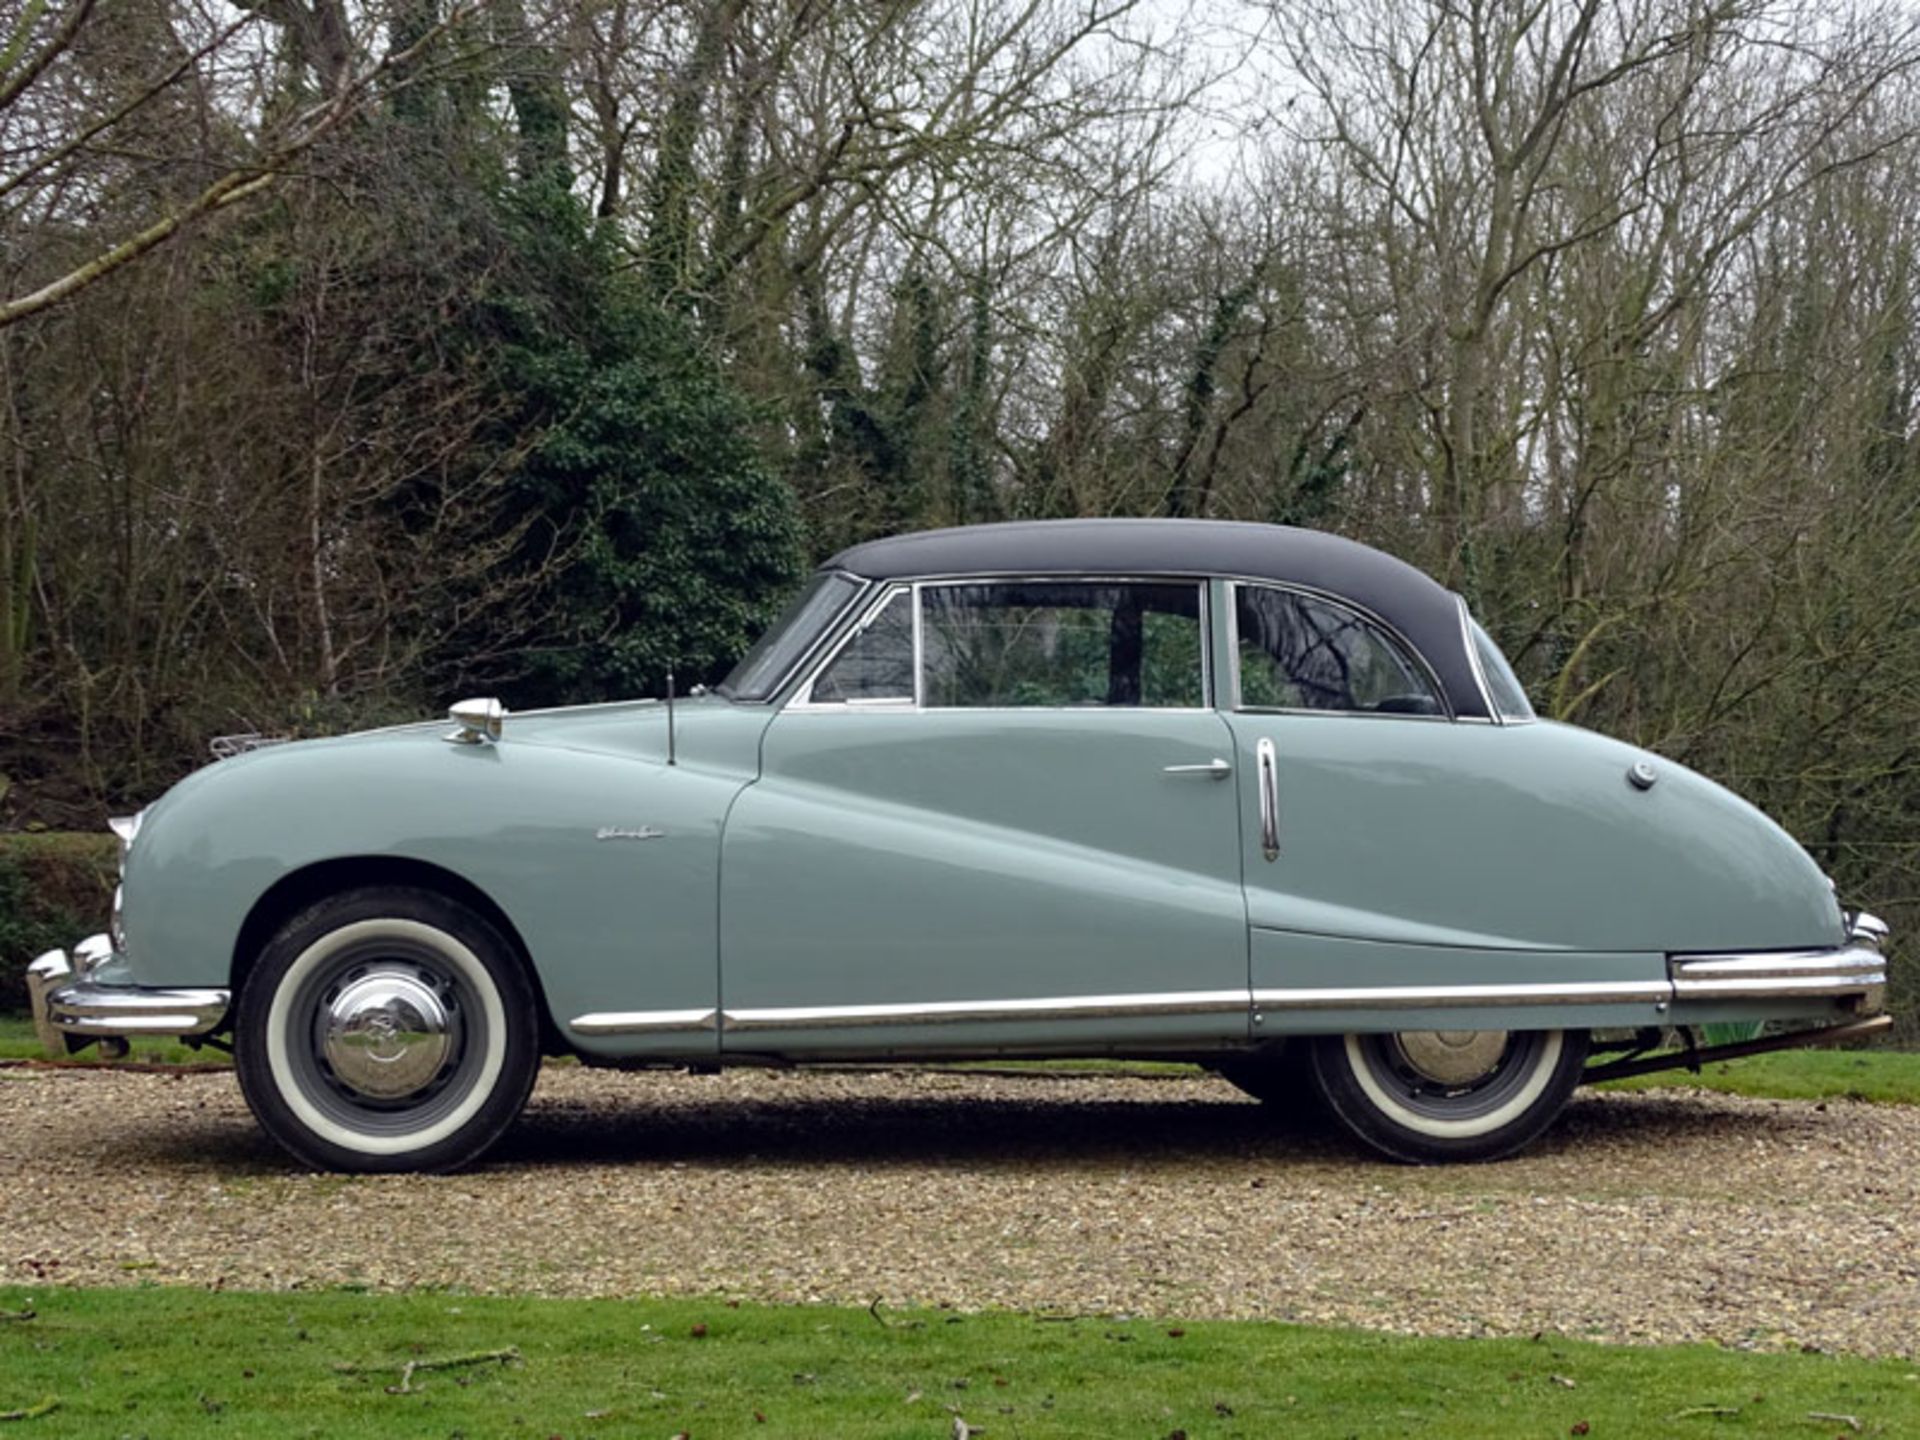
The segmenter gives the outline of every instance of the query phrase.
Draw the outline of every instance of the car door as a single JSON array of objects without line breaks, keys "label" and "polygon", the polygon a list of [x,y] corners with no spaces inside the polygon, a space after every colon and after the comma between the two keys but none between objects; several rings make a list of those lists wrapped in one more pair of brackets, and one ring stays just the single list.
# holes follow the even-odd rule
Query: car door
[{"label": "car door", "polygon": [[764,734],[760,777],[733,806],[723,838],[721,955],[722,1049],[738,1052],[802,1053],[1192,1045],[1248,1033],[1247,943],[1229,729],[1209,702],[1206,586],[1197,580],[931,581],[891,588],[777,715]]},{"label": "car door", "polygon": [[1237,582],[1225,587],[1234,755],[1246,813],[1245,853],[1256,1032],[1378,1028],[1383,1013],[1447,1028],[1474,1028],[1477,1006],[1591,1001],[1594,1024],[1645,1024],[1665,971],[1657,951],[1589,949],[1593,941],[1567,931],[1567,916],[1590,912],[1594,887],[1607,876],[1606,834],[1569,811],[1561,790],[1543,781],[1538,751],[1510,726],[1449,718],[1441,688],[1413,650],[1383,623],[1332,598],[1276,585]]}]

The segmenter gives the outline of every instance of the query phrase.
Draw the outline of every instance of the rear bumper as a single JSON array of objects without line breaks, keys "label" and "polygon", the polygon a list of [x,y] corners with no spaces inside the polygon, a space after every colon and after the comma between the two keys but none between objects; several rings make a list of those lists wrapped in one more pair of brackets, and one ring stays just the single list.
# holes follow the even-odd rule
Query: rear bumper
[{"label": "rear bumper", "polygon": [[36,1032],[48,1053],[58,1056],[87,1041],[139,1035],[189,1036],[207,1033],[219,1027],[230,1009],[231,992],[224,989],[171,989],[105,984],[89,977],[113,956],[111,942],[102,934],[76,943],[71,957],[63,950],[52,950],[34,960],[27,970],[27,989]]},{"label": "rear bumper", "polygon": [[1849,916],[1847,944],[1830,950],[1725,954],[1683,954],[1671,956],[1669,966],[1675,1001],[1705,1001],[1822,998],[1852,1000],[1855,1013],[1868,1016],[1884,1010],[1888,962],[1884,950],[1889,928],[1875,917],[1859,912]]}]

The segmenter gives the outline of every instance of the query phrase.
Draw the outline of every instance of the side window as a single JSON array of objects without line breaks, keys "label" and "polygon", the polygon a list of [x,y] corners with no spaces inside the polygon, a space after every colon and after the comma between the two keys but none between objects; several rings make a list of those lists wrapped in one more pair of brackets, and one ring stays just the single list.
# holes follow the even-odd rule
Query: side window
[{"label": "side window", "polygon": [[922,589],[923,701],[929,707],[1063,707],[1067,706],[1198,707],[1204,704],[1203,637],[1198,583],[1021,582],[927,586]]},{"label": "side window", "polygon": [[1235,588],[1238,700],[1241,707],[1434,715],[1446,713],[1428,678],[1381,629],[1354,612],[1330,602],[1284,590],[1243,585]]},{"label": "side window", "polygon": [[810,699],[814,703],[830,704],[863,701],[913,701],[913,671],[912,594],[904,590],[896,593],[844,646],[813,682]]}]

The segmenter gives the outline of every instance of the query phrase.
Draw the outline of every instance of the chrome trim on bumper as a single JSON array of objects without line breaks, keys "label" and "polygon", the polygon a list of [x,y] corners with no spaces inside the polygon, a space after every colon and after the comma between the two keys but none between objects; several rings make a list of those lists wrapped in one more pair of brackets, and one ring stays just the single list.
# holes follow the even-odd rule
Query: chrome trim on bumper
[{"label": "chrome trim on bumper", "polygon": [[131,1035],[189,1036],[207,1033],[218,1027],[230,1009],[231,992],[223,988],[165,989],[98,984],[87,977],[113,954],[111,943],[103,934],[78,942],[70,959],[65,951],[55,950],[38,957],[27,969],[27,988],[36,1031],[48,1052],[56,1056],[67,1053],[66,1035],[88,1040]]},{"label": "chrome trim on bumper", "polygon": [[1891,928],[1878,917],[1863,911],[1846,912],[1849,941],[1869,946],[1884,953]]},{"label": "chrome trim on bumper", "polygon": [[34,1028],[44,1051],[51,1056],[57,1057],[67,1052],[63,1032],[52,1023],[47,999],[48,993],[72,976],[72,969],[65,951],[55,949],[38,957],[26,968],[26,985]]},{"label": "chrome trim on bumper", "polygon": [[1670,960],[1675,1000],[1700,1000],[1858,997],[1863,1014],[1882,1009],[1888,968],[1885,956],[1871,945],[1856,943],[1834,950],[1740,954],[1677,955]]}]

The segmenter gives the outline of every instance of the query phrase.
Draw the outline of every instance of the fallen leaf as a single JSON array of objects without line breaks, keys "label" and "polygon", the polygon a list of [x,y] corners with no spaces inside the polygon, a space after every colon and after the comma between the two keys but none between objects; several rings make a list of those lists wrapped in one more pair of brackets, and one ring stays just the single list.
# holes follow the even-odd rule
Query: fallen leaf
[{"label": "fallen leaf", "polygon": [[708,1333],[708,1328],[706,1324],[702,1323],[696,1323],[691,1328],[690,1334],[695,1338],[705,1338]]}]

